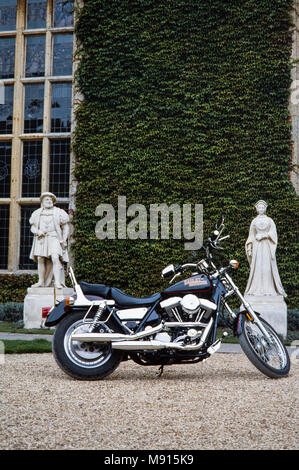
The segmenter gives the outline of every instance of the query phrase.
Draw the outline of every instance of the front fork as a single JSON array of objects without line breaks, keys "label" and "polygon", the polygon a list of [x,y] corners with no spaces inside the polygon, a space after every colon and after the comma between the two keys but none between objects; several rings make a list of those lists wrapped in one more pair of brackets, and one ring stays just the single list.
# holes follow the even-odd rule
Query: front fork
[{"label": "front fork", "polygon": [[[272,341],[271,337],[259,319],[258,315],[255,313],[250,304],[249,304],[241,293],[239,289],[235,284],[230,276],[226,273],[225,272],[225,276],[232,288],[232,293],[235,293],[239,298],[240,299],[245,310],[244,312],[249,320],[257,325],[260,330],[270,343],[272,343]],[[235,319],[236,319],[238,315],[237,315],[231,310],[226,301],[224,301],[224,305],[234,320]]]}]

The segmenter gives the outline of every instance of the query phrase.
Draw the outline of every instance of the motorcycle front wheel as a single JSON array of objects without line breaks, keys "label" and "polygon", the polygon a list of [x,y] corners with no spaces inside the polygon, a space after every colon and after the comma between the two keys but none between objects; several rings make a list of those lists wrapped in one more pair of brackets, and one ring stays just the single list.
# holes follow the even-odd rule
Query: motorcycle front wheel
[{"label": "motorcycle front wheel", "polygon": [[[103,343],[76,341],[71,341],[71,336],[74,332],[79,333],[88,332],[90,324],[92,320],[83,321],[86,312],[76,312],[68,315],[58,324],[55,330],[52,346],[52,351],[55,359],[60,368],[68,375],[79,380],[100,380],[112,373],[119,364],[122,358],[122,353],[112,349],[109,343]],[[100,328],[101,332],[113,332],[111,324],[106,324],[101,324]]]},{"label": "motorcycle front wheel", "polygon": [[263,335],[257,324],[249,320],[245,314],[241,314],[240,322],[240,328],[241,332],[238,338],[242,349],[248,358],[254,365],[258,369],[267,376],[271,378],[282,378],[288,375],[290,368],[290,361],[288,353],[284,345],[275,331],[266,321],[259,317],[259,319],[269,335],[271,342]]}]

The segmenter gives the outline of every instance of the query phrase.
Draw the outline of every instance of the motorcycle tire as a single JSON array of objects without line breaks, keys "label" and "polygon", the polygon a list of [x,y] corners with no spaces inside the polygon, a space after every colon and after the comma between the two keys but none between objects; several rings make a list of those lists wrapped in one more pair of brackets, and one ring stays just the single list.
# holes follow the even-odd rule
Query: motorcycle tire
[{"label": "motorcycle tire", "polygon": [[287,351],[281,340],[273,328],[263,319],[260,316],[259,319],[269,334],[272,340],[272,344],[270,346],[264,336],[256,324],[250,321],[245,314],[241,314],[240,321],[240,329],[241,331],[238,337],[242,350],[255,367],[268,377],[276,379],[285,377],[288,375],[290,368],[290,359]]},{"label": "motorcycle tire", "polygon": [[[96,343],[75,341],[71,341],[71,335],[74,330],[82,332],[87,332],[91,321],[82,323],[86,312],[77,312],[71,313],[62,319],[55,329],[52,346],[53,355],[60,368],[67,374],[73,378],[80,380],[99,380],[104,378],[111,374],[117,367],[122,359],[122,351],[112,350],[110,343]],[[104,332],[114,331],[112,323],[107,322],[107,324],[101,324],[100,329]]]}]

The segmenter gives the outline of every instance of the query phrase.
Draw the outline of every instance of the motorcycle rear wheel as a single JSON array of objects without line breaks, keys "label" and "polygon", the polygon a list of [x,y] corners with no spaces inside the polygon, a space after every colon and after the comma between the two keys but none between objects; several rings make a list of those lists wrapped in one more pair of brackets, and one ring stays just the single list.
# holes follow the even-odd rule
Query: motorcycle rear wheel
[{"label": "motorcycle rear wheel", "polygon": [[241,332],[238,337],[242,350],[257,369],[270,378],[282,378],[288,375],[290,368],[290,361],[288,353],[285,347],[274,329],[263,319],[259,317],[260,320],[270,336],[272,342],[270,345],[256,324],[250,321],[245,314],[241,314],[240,323]]},{"label": "motorcycle rear wheel", "polygon": [[[57,325],[53,338],[52,349],[53,355],[58,365],[65,373],[74,378],[80,380],[99,380],[105,378],[115,370],[119,364],[122,358],[122,352],[118,351],[112,349],[109,343],[96,343],[77,341],[72,341],[71,336],[74,331],[82,333],[88,331],[91,320],[87,323],[82,321],[86,312],[76,312],[68,315]],[[102,324],[101,329],[105,332],[112,331],[112,325],[107,322],[107,324]]]}]

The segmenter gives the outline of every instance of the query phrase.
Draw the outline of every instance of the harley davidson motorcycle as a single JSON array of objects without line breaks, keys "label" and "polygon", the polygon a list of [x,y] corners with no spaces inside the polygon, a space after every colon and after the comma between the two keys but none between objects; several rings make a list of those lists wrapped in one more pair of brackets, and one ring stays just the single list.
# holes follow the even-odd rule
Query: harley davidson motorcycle
[{"label": "harley davidson motorcycle", "polygon": [[[229,326],[237,337],[243,351],[251,362],[264,374],[272,378],[280,378],[288,375],[290,367],[290,359],[287,351],[274,329],[246,301],[231,278],[231,272],[238,267],[238,262],[232,259],[226,267],[217,267],[212,255],[221,249],[220,245],[229,235],[221,237],[224,227],[223,216],[216,225],[216,229],[203,245],[205,256],[199,262],[180,265],[168,265],[162,272],[162,278],[172,277],[170,286],[160,293],[156,293],[146,298],[138,298],[128,295],[115,287],[109,287],[103,284],[78,283],[71,268],[69,273],[75,292],[74,296],[66,298],[51,308],[44,323],[47,328],[56,325],[53,341],[53,352],[55,359],[64,372],[79,380],[93,380],[102,379],[112,373],[122,361],[131,359],[142,366],[160,366],[157,375],[162,375],[164,365],[179,364],[193,364],[207,359],[219,349],[223,337],[227,336],[226,332],[217,340],[217,325],[222,309],[226,309]],[[243,310],[236,314],[228,304],[227,299],[234,294],[238,296],[243,306]],[[173,281],[188,271],[190,276],[172,285]]]}]

